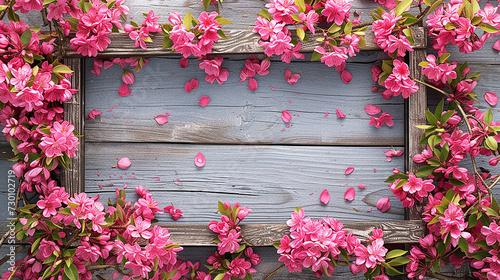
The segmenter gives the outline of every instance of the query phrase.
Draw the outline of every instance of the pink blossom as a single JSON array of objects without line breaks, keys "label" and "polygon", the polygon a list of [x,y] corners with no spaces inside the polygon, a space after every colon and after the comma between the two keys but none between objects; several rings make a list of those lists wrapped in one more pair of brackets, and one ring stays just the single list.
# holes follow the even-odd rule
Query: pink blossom
[{"label": "pink blossom", "polygon": [[130,159],[126,157],[119,159],[119,161],[117,163],[117,167],[121,169],[126,169],[130,167],[131,165],[132,164]]},{"label": "pink blossom", "polygon": [[389,210],[391,205],[390,206],[390,201],[388,197],[383,197],[379,199],[377,203],[377,210],[378,208],[381,212],[385,212]]},{"label": "pink blossom", "polygon": [[281,115],[282,120],[286,123],[289,123],[290,122],[292,117],[289,111],[285,110],[284,109]]},{"label": "pink blossom", "polygon": [[355,198],[355,189],[352,187],[351,187],[347,189],[344,194],[344,199],[349,201],[353,201]]},{"label": "pink blossom", "polygon": [[488,246],[491,246],[497,242],[500,242],[500,228],[497,223],[494,223],[494,222],[490,224],[489,227],[483,225],[483,227],[481,229],[481,234],[483,234],[486,238],[486,242]]},{"label": "pink blossom", "polygon": [[236,277],[240,279],[244,279],[247,273],[252,273],[256,272],[256,270],[251,268],[251,263],[246,261],[242,258],[236,258],[232,260],[228,266],[230,270],[229,272],[232,277]]},{"label": "pink blossom", "polygon": [[490,91],[486,91],[484,95],[484,98],[489,105],[494,106],[497,104],[498,100],[498,96],[494,93]]},{"label": "pink blossom", "polygon": [[151,223],[148,219],[144,219],[140,216],[139,216],[134,219],[134,221],[135,225],[129,225],[127,226],[127,230],[130,234],[132,237],[136,237],[137,238],[141,237],[145,239],[150,239],[153,235],[149,230],[150,226],[151,228]]},{"label": "pink blossom", "polygon": [[354,171],[354,167],[349,167],[345,170],[345,174],[348,175],[350,174]]},{"label": "pink blossom", "polygon": [[191,79],[191,80],[185,83],[185,87],[184,87],[186,92],[188,93],[192,91],[192,90],[197,88],[198,86],[198,80],[196,79]]},{"label": "pink blossom", "polygon": [[206,107],[209,103],[211,99],[207,96],[204,96],[200,97],[199,103],[201,107]]},{"label": "pink blossom", "polygon": [[166,206],[164,209],[165,212],[170,214],[174,220],[178,220],[179,218],[183,217],[183,212],[179,209],[175,209],[173,205],[169,206]]},{"label": "pink blossom", "polygon": [[340,109],[336,109],[336,113],[338,118],[344,118],[347,116],[345,114],[340,111]]},{"label": "pink blossom", "polygon": [[372,65],[371,70],[372,74],[372,78],[374,82],[378,82],[379,79],[379,75],[382,73],[382,69],[378,66],[374,65]]},{"label": "pink blossom", "polygon": [[391,149],[383,152],[385,153],[385,157],[386,155],[387,157],[386,161],[391,161],[392,159],[392,157],[397,157],[401,156],[404,152],[403,150],[399,150]]},{"label": "pink blossom", "polygon": [[86,117],[86,119],[91,118],[91,119],[95,119],[95,116],[100,115],[103,113],[97,110],[92,110]]},{"label": "pink blossom", "polygon": [[381,111],[381,110],[378,106],[374,105],[368,105],[364,107],[365,111],[368,115],[375,115],[380,113]]},{"label": "pink blossom", "polygon": [[342,81],[347,84],[348,83],[352,80],[352,76],[353,77],[351,73],[345,70],[343,72],[342,70],[341,77]]},{"label": "pink blossom", "polygon": [[261,36],[262,40],[268,40],[272,34],[277,34],[277,33],[282,31],[285,24],[283,23],[278,23],[277,21],[273,20],[269,21],[266,19],[260,16],[258,16],[253,31],[255,33],[259,33],[260,37]]},{"label": "pink blossom", "polygon": [[94,263],[102,256],[101,251],[99,247],[94,245],[92,247],[88,242],[82,241],[80,246],[78,247],[77,248],[74,255],[84,261],[87,261],[91,263]]},{"label": "pink blossom", "polygon": [[118,94],[121,96],[128,96],[130,94],[131,90],[130,88],[129,90],[128,84],[123,84],[119,87]]},{"label": "pink blossom", "polygon": [[354,250],[354,252],[357,257],[354,263],[359,266],[364,265],[367,269],[374,268],[377,264],[377,262],[384,262],[384,257],[388,250],[384,247],[384,243],[383,239],[375,239],[370,245],[366,246],[361,245]]},{"label": "pink blossom", "polygon": [[169,112],[164,114],[156,115],[154,117],[155,121],[160,125],[164,125],[162,124],[168,123],[169,119],[168,121],[168,116],[170,116]]},{"label": "pink blossom", "polygon": [[260,45],[265,47],[264,53],[268,56],[276,55],[280,55],[282,54],[287,50],[291,50],[294,46],[291,42],[292,38],[289,35],[282,31],[279,32],[270,36],[270,40],[269,42],[265,42],[259,41]]},{"label": "pink blossom", "polygon": [[249,259],[252,264],[253,265],[257,265],[261,262],[260,255],[253,252],[253,249],[251,247],[247,247],[245,251],[245,256]]},{"label": "pink blossom", "polygon": [[187,58],[183,57],[182,57],[180,61],[180,67],[183,68],[187,68],[189,60]]},{"label": "pink blossom", "polygon": [[35,255],[38,260],[42,260],[44,261],[49,257],[55,252],[61,253],[60,252],[60,247],[55,244],[55,243],[51,241],[47,241],[46,239],[42,239],[38,248],[39,252]]},{"label": "pink blossom", "polygon": [[383,124],[387,124],[388,126],[392,126],[394,125],[393,116],[388,113],[382,113],[378,118],[374,117],[371,116],[370,118],[369,125],[374,125],[378,128],[380,128]]},{"label": "pink blossom", "polygon": [[320,195],[320,201],[324,204],[328,204],[328,203],[330,200],[330,195],[327,189],[324,189]]},{"label": "pink blossom", "polygon": [[327,0],[325,6],[324,10],[321,12],[323,16],[327,16],[327,22],[331,22],[334,21],[336,25],[341,25],[344,21],[349,19],[349,11],[351,7],[350,1],[348,0]]},{"label": "pink blossom", "polygon": [[464,221],[464,215],[462,209],[456,205],[452,201],[448,206],[444,213],[444,217],[439,217],[439,221],[441,225],[442,229],[442,237],[444,241],[450,235],[452,245],[457,246],[460,237],[468,238],[470,235],[470,233],[462,231],[467,228],[468,223]]},{"label": "pink blossom", "polygon": [[205,165],[205,161],[206,161],[204,156],[201,152],[199,153],[195,156],[195,165],[198,167],[203,167]]},{"label": "pink blossom", "polygon": [[211,59],[207,58],[202,59],[202,63],[200,63],[199,68],[204,69],[207,75],[205,79],[206,81],[211,83],[215,80],[220,84],[221,84],[227,80],[229,73],[227,69],[223,69],[221,66],[223,59],[221,56],[216,56],[215,59]]},{"label": "pink blossom", "polygon": [[41,209],[43,209],[43,216],[48,218],[49,217],[57,214],[57,208],[61,207],[61,202],[58,198],[54,192],[47,197],[42,199],[37,202],[37,206]]},{"label": "pink blossom", "polygon": [[289,68],[285,72],[285,78],[288,83],[292,85],[293,85],[297,82],[300,77],[300,75],[298,74],[293,74],[293,76]]},{"label": "pink blossom", "polygon": [[319,16],[314,10],[310,10],[307,14],[304,13],[300,13],[299,16],[300,21],[304,24],[311,33],[315,34],[315,29],[314,25],[319,21]]},{"label": "pink blossom", "polygon": [[258,85],[257,81],[253,78],[249,78],[248,85],[248,86],[251,91],[255,91],[258,87]]},{"label": "pink blossom", "polygon": [[321,58],[321,62],[326,64],[327,66],[331,67],[335,65],[336,66],[343,64],[348,57],[347,54],[347,49],[343,47],[339,47],[333,46],[333,52],[327,52],[323,47],[319,46],[315,48],[315,52],[317,52],[323,55]]},{"label": "pink blossom", "polygon": [[498,51],[500,51],[500,40],[497,40],[493,45],[493,49],[494,49]]},{"label": "pink blossom", "polygon": [[221,234],[218,236],[221,242],[217,243],[219,254],[224,254],[228,252],[232,253],[236,252],[239,248],[240,247],[239,242],[241,242],[241,239],[239,239],[241,233],[236,231],[235,229],[231,229],[227,235],[228,236]]}]

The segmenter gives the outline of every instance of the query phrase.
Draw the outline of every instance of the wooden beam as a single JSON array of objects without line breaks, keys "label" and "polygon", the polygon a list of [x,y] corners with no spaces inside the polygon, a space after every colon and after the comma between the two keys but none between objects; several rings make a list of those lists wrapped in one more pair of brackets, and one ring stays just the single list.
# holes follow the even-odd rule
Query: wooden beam
[{"label": "wooden beam", "polygon": [[[396,220],[392,221],[354,222],[348,222],[344,223],[344,229],[363,240],[368,240],[368,237],[374,228],[381,228],[384,232],[384,239],[385,243],[401,244],[410,243],[415,243],[424,235],[425,226],[422,221],[401,221]],[[213,239],[218,235],[209,229],[207,225],[193,224],[163,224],[160,226],[168,228],[171,235],[170,241],[178,244],[182,246],[214,246]],[[285,235],[289,232],[289,227],[284,224],[246,224],[241,226],[244,239],[253,246],[272,246],[273,242],[279,241]]]},{"label": "wooden beam", "polygon": [[[148,56],[146,57],[159,56],[180,56],[179,53],[172,52],[171,48],[163,48],[163,34],[151,34],[153,42],[147,44],[147,49],[138,48],[134,48],[134,43],[126,33],[114,33],[109,35],[111,42],[106,50],[97,55],[104,58],[115,57]],[[263,53],[264,48],[259,45],[260,36],[250,30],[230,30],[226,32],[227,39],[222,39],[215,43],[213,49],[213,54],[236,54],[259,53]],[[413,28],[415,44],[414,49],[426,49],[425,29],[421,27]],[[366,47],[361,50],[381,50],[374,42],[374,34],[370,26],[365,32]],[[318,43],[315,39],[320,37],[315,35],[307,42],[302,42],[302,52],[313,52]],[[66,53],[66,57],[82,57],[69,48]]]},{"label": "wooden beam", "polygon": [[[66,58],[63,62],[74,71],[73,75],[70,80],[73,88],[79,91],[75,94],[74,94],[71,100],[64,103],[64,119],[75,126],[75,131],[80,134],[84,134],[84,79],[83,77],[84,73],[83,68],[84,66],[82,58]],[[72,195],[84,191],[85,173],[84,155],[85,153],[84,148],[85,146],[83,137],[79,139],[78,150],[75,157],[72,160],[72,164],[70,165],[71,171],[65,170],[63,169],[61,180],[61,185],[65,187],[66,191]]]}]

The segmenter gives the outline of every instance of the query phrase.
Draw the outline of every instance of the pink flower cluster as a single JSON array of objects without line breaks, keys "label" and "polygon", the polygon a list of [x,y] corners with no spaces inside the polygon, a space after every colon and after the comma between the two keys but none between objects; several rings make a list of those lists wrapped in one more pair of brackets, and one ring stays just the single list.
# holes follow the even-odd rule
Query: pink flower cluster
[{"label": "pink flower cluster", "polygon": [[406,55],[406,51],[413,51],[413,49],[410,42],[405,35],[400,32],[399,31],[397,36],[392,34],[395,31],[397,23],[403,16],[396,16],[394,10],[390,13],[385,12],[380,16],[383,18],[373,22],[372,27],[375,37],[374,41],[379,47],[390,55],[394,58],[399,57],[403,57]]},{"label": "pink flower cluster", "polygon": [[[274,55],[281,55],[281,60],[289,64],[292,58],[304,59],[304,55],[299,53],[302,44],[299,42],[295,45],[291,43],[292,40],[291,33],[285,25],[285,23],[279,23],[275,20],[269,20],[260,16],[257,19],[253,32],[260,34],[262,39],[259,43],[264,49],[265,54],[270,57]],[[294,3],[293,6],[297,6]]]},{"label": "pink flower cluster", "polygon": [[[217,244],[217,251],[211,254],[207,261],[210,274],[217,274],[224,280],[229,280],[234,277],[240,279],[246,279],[257,271],[252,267],[260,263],[260,255],[253,252],[252,248],[240,243],[242,242],[240,223],[252,210],[245,206],[241,208],[239,202],[232,206],[228,203],[219,202],[219,212],[222,214],[221,221],[210,221],[209,228],[219,236],[213,241]],[[232,256],[228,258],[226,253],[234,253],[239,252],[238,256]],[[242,257],[243,250],[245,257]]]},{"label": "pink flower cluster", "polygon": [[213,43],[222,37],[217,33],[220,29],[220,23],[216,20],[220,17],[218,13],[212,11],[209,15],[207,12],[202,12],[198,18],[197,25],[191,28],[191,21],[188,26],[185,26],[181,18],[178,13],[171,13],[168,19],[173,26],[169,33],[169,38],[173,43],[172,47],[175,51],[179,52],[186,58],[193,54],[196,57],[204,56],[212,52]]},{"label": "pink flower cluster", "polygon": [[393,67],[392,71],[383,82],[379,84],[383,84],[387,89],[380,94],[386,99],[390,99],[391,96],[397,96],[402,95],[403,98],[408,98],[412,94],[418,91],[418,87],[415,82],[409,76],[410,72],[407,64],[399,59],[393,60]]},{"label": "pink flower cluster", "polygon": [[451,65],[448,63],[439,63],[434,55],[427,55],[427,64],[422,67],[422,73],[427,76],[430,81],[437,85],[444,84],[448,83],[449,81],[457,78],[457,74],[454,70],[458,64],[455,63]]},{"label": "pink flower cluster", "polygon": [[413,206],[416,200],[421,202],[424,197],[427,197],[429,192],[433,191],[435,187],[432,180],[424,180],[421,178],[417,178],[414,174],[409,174],[408,179],[404,180],[397,180],[393,183],[389,185],[390,189],[394,194],[402,203],[403,207],[409,208]]},{"label": "pink flower cluster", "polygon": [[[486,4],[483,9],[478,8],[477,12],[470,11],[470,13],[461,13],[463,1],[450,1],[450,2],[439,6],[433,13],[428,16],[427,25],[430,37],[434,38],[433,43],[433,48],[438,51],[439,56],[447,52],[446,47],[448,44],[457,45],[460,52],[469,53],[480,49],[489,38],[497,34],[500,27],[500,15],[498,12],[498,6],[495,7],[490,4]],[[476,30],[481,28],[485,31],[480,38],[476,33]],[[485,28],[485,23],[494,29]]]},{"label": "pink flower cluster", "polygon": [[270,73],[268,69],[271,63],[269,58],[262,60],[262,61],[258,59],[251,55],[247,59],[245,62],[245,65],[240,74],[240,82],[245,81],[248,77],[248,85],[251,91],[255,91],[258,87],[257,81],[253,78],[256,74],[264,76]]},{"label": "pink flower cluster", "polygon": [[[84,56],[97,56],[97,53],[105,50],[111,41],[108,35],[112,33],[113,27],[121,28],[120,16],[128,14],[129,8],[123,5],[124,0],[116,1],[109,8],[107,4],[100,1],[94,0],[91,7],[86,11],[83,11],[78,7],[76,2],[70,1],[72,3],[65,4],[70,6],[65,8],[59,7],[59,9],[67,10],[72,17],[78,21],[76,28],[76,36],[70,40],[71,48],[78,53]],[[66,36],[73,29],[68,19],[62,19],[63,13],[57,15],[62,26],[65,30]]]},{"label": "pink flower cluster", "polygon": [[146,16],[146,17],[143,21],[141,27],[134,23],[132,24],[126,24],[124,27],[125,32],[128,33],[130,38],[135,41],[135,48],[141,47],[143,49],[147,48],[145,43],[152,41],[149,35],[151,33],[161,32],[161,27],[157,22],[160,17],[155,17],[154,12],[151,10]]},{"label": "pink flower cluster", "polygon": [[214,56],[216,57],[208,56],[204,56],[198,59],[202,61],[199,66],[201,69],[205,70],[206,75],[205,80],[210,83],[216,81],[220,84],[224,83],[228,79],[229,73],[227,69],[222,68],[222,64],[223,60],[222,56]]}]

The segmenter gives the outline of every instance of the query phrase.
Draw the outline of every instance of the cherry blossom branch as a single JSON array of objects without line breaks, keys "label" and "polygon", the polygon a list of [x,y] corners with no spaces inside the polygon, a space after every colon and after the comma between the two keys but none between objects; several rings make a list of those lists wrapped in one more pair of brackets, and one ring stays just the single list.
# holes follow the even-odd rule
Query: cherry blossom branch
[{"label": "cherry blossom branch", "polygon": [[286,266],[284,264],[282,265],[270,273],[264,280],[268,280],[271,276]]}]

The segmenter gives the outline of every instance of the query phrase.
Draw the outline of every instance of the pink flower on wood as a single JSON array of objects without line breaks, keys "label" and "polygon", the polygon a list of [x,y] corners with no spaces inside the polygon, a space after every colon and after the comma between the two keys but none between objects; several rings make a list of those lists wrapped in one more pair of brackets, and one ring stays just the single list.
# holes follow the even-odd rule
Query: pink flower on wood
[{"label": "pink flower on wood", "polygon": [[198,167],[203,167],[205,164],[206,160],[204,156],[200,151],[195,157],[195,165]]},{"label": "pink flower on wood", "polygon": [[121,96],[128,96],[130,94],[131,90],[130,88],[129,90],[128,84],[123,84],[119,87],[118,94]]},{"label": "pink flower on wood", "polygon": [[354,171],[354,167],[349,167],[345,170],[345,174],[348,175],[350,174]]},{"label": "pink flower on wood", "polygon": [[380,113],[381,111],[381,110],[378,106],[374,105],[368,105],[364,107],[365,111],[368,115],[375,115]]},{"label": "pink flower on wood", "polygon": [[497,105],[498,100],[498,96],[494,93],[490,91],[486,91],[484,95],[484,98],[489,105],[493,106]]},{"label": "pink flower on wood", "polygon": [[285,110],[283,110],[282,115],[281,114],[282,119],[285,123],[289,123],[290,122],[292,117],[289,111]]},{"label": "pink flower on wood", "polygon": [[183,57],[182,59],[181,57],[180,63],[180,67],[183,68],[187,68],[189,60],[187,58]]},{"label": "pink flower on wood", "polygon": [[221,242],[217,243],[219,253],[222,255],[228,252],[233,253],[237,251],[240,247],[239,242],[241,242],[240,235],[242,234],[234,229],[231,229],[227,236],[221,233],[218,237]]},{"label": "pink flower on wood", "polygon": [[343,72],[342,70],[341,77],[342,81],[347,84],[351,81],[353,77],[351,73],[349,71],[345,70]]},{"label": "pink flower on wood", "polygon": [[385,212],[389,210],[391,205],[390,206],[390,201],[388,197],[381,197],[377,203],[377,210],[378,208],[381,212]]},{"label": "pink flower on wood", "polygon": [[92,110],[86,117],[86,119],[92,118],[90,119],[95,119],[95,116],[100,115],[103,113],[97,110]]},{"label": "pink flower on wood", "polygon": [[126,169],[130,167],[131,165],[131,160],[129,158],[125,157],[123,158],[121,158],[117,163],[117,167],[121,169]]},{"label": "pink flower on wood", "polygon": [[175,209],[173,205],[169,206],[166,206],[164,209],[165,212],[170,214],[174,220],[178,220],[179,218],[183,217],[183,212],[179,209]]},{"label": "pink flower on wood", "polygon": [[197,88],[198,87],[198,83],[199,83],[197,79],[191,79],[190,81],[186,82],[185,87],[185,91],[188,93],[192,91],[192,90]]},{"label": "pink flower on wood", "polygon": [[320,201],[324,204],[328,204],[330,200],[330,195],[327,189],[324,189],[320,195]]},{"label": "pink flower on wood", "polygon": [[170,114],[168,113],[164,113],[166,114],[162,114],[154,116],[155,121],[160,125],[162,125],[166,123],[168,123],[168,116],[170,116]]},{"label": "pink flower on wood", "polygon": [[258,85],[257,81],[253,78],[249,78],[248,82],[248,86],[251,91],[255,91],[258,87]]},{"label": "pink flower on wood", "polygon": [[500,242],[500,228],[496,222],[492,222],[494,223],[490,223],[489,227],[483,225],[483,227],[481,228],[481,232],[485,237],[486,235],[486,242],[489,247],[497,242]]},{"label": "pink flower on wood", "polygon": [[355,189],[352,187],[351,187],[347,189],[344,194],[344,199],[349,201],[353,201],[355,198]]},{"label": "pink flower on wood", "polygon": [[205,107],[208,105],[211,99],[207,96],[201,96],[199,102],[200,106]]},{"label": "pink flower on wood", "polygon": [[300,75],[298,74],[293,74],[293,76],[289,68],[285,72],[285,78],[288,83],[292,85],[293,85],[297,82],[300,77]]},{"label": "pink flower on wood", "polygon": [[391,161],[392,159],[392,157],[397,157],[401,156],[404,152],[403,150],[399,150],[392,149],[385,151],[384,149],[385,156],[387,156],[387,157],[386,161]]},{"label": "pink flower on wood", "polygon": [[341,112],[340,109],[336,109],[336,113],[338,118],[344,118],[347,116]]},{"label": "pink flower on wood", "polygon": [[439,221],[442,228],[441,233],[441,237],[445,240],[450,236],[452,245],[457,247],[460,237],[464,237],[466,239],[470,237],[470,232],[463,232],[467,227],[468,223],[464,221],[464,214],[462,210],[459,206],[455,205],[452,201],[448,206],[444,213],[444,217],[439,217]]}]

